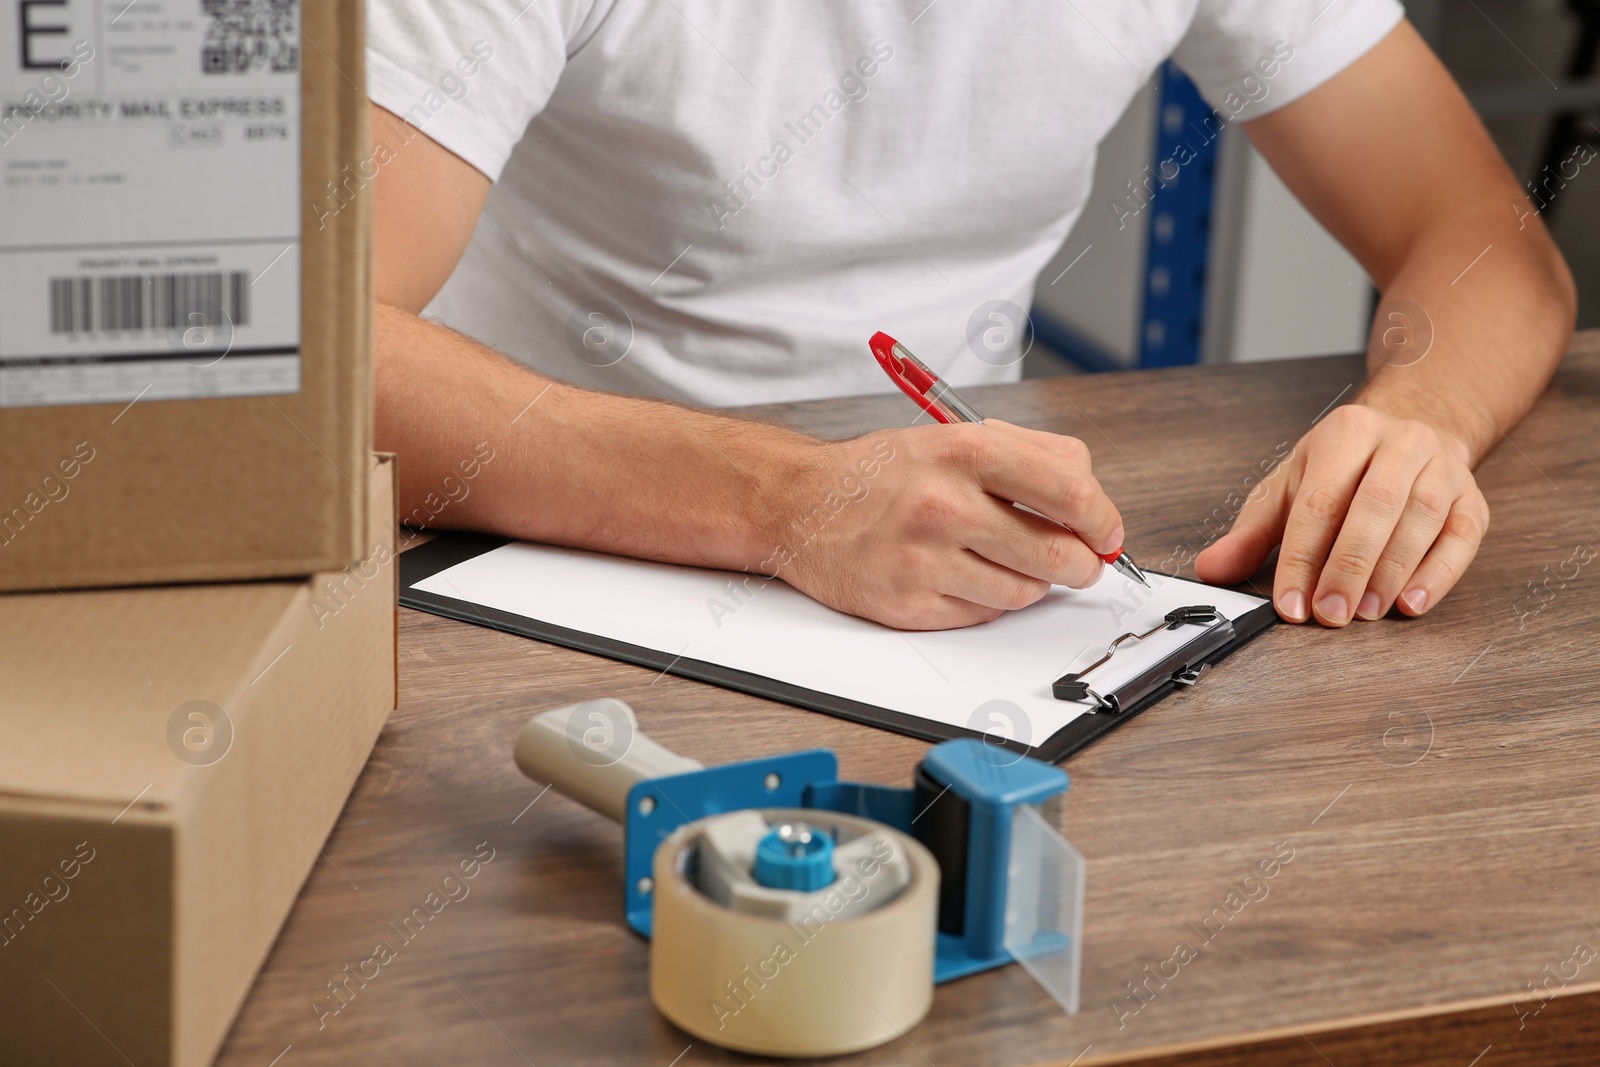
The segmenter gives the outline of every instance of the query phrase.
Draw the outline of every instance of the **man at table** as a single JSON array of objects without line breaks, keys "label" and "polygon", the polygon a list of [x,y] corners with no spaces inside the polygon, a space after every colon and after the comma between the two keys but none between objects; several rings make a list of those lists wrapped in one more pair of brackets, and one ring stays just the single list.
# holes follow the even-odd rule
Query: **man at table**
[{"label": "man at table", "polygon": [[[1361,262],[1385,297],[1423,308],[1436,331],[1426,359],[1394,359],[1375,322],[1366,383],[1307,432],[1195,567],[1202,580],[1233,584],[1253,574],[1281,542],[1272,597],[1283,619],[1328,624],[1429,611],[1461,577],[1489,523],[1471,469],[1532,404],[1564,351],[1575,312],[1571,277],[1542,224],[1458,89],[1391,0],[1154,0],[1149,4],[732,2],[712,0],[378,0],[369,6],[377,240],[377,442],[401,454],[403,514],[532,540],[779,577],[827,605],[907,629],[978,624],[1038,600],[1052,584],[1093,584],[1123,530],[1079,440],[999,423],[901,428],[831,443],[719,413],[728,406],[890,389],[864,342],[887,328],[955,386],[1016,379],[1016,364],[967,344],[969,316],[990,300],[1029,306],[1034,280],[1086,205],[1097,143],[1169,55],[1194,79],[1214,109],[1196,138],[1238,121],[1291,189]],[[1162,176],[1181,180],[1181,157]]]}]

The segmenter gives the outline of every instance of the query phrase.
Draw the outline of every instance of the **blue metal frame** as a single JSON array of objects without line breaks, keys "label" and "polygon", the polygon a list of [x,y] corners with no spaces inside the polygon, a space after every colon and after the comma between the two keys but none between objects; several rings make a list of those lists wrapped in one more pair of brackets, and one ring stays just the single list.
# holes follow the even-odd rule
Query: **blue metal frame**
[{"label": "blue metal frame", "polygon": [[1152,173],[1156,179],[1150,205],[1139,346],[1139,367],[1152,367],[1197,364],[1201,359],[1207,269],[1220,132],[1211,110],[1189,78],[1169,62],[1161,67]]},{"label": "blue metal frame", "polygon": [[680,826],[708,816],[753,808],[803,808],[813,782],[837,780],[837,759],[831,750],[817,749],[719,766],[638,782],[629,792],[624,828],[625,913],[630,927],[648,939],[651,935],[653,891],[652,878],[654,855],[661,842]]},{"label": "blue metal frame", "polygon": [[[837,759],[831,750],[817,749],[731,764],[639,782],[630,790],[624,824],[625,911],[628,925],[647,939],[652,935],[653,859],[662,841],[678,827],[707,816],[754,808],[804,808],[839,812],[872,819],[911,835],[913,819],[913,789],[837,781]],[[1067,790],[1070,782],[1065,771],[971,738],[935,745],[924,762],[927,772],[970,806],[964,935],[937,934],[934,982],[939,983],[1009,963],[1013,959],[1003,946],[1012,816],[1018,805],[1041,803]]]}]

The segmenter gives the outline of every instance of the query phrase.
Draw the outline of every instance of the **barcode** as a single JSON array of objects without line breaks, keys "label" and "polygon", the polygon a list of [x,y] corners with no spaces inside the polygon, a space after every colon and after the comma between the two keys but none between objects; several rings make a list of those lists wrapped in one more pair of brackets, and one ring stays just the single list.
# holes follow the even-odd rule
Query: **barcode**
[{"label": "barcode", "polygon": [[218,328],[250,324],[250,273],[246,271],[200,273],[59,278],[49,280],[50,329],[52,334],[73,334],[185,330],[195,326]]},{"label": "barcode", "polygon": [[299,68],[298,33],[294,18],[296,0],[202,0],[202,12],[208,21],[200,57],[201,71],[208,75],[240,74],[267,69],[274,73],[296,72]]}]

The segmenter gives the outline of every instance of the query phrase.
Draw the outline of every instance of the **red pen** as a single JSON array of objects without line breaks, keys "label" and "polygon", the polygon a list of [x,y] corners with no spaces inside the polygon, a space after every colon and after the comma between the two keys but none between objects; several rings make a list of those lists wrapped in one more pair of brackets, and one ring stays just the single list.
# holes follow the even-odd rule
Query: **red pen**
[{"label": "red pen", "polygon": [[[984,417],[929,368],[892,337],[881,331],[871,336],[869,346],[881,367],[902,391],[938,422],[948,424],[958,422],[982,423]],[[1121,574],[1149,588],[1149,583],[1143,572],[1120,547],[1113,552],[1100,554],[1102,559]]]}]

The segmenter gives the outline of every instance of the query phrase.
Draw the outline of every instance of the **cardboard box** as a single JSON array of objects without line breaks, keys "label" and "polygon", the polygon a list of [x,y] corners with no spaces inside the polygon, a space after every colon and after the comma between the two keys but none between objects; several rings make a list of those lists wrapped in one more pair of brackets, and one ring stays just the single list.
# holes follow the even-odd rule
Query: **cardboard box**
[{"label": "cardboard box", "polygon": [[[360,0],[305,0],[287,5],[202,5],[200,0],[166,0],[159,20],[128,18],[107,29],[118,9],[96,4],[36,5],[0,25],[0,102],[22,102],[0,117],[6,204],[0,228],[0,591],[296,577],[344,566],[364,555],[367,458],[371,451],[370,143],[364,87],[364,7]],[[18,62],[20,32],[34,60]]]},{"label": "cardboard box", "polygon": [[372,470],[367,558],[344,571],[295,581],[0,596],[0,947],[0,1063],[13,1064],[199,1066],[212,1060],[284,920],[333,825],[395,701],[394,458],[382,456]]}]

